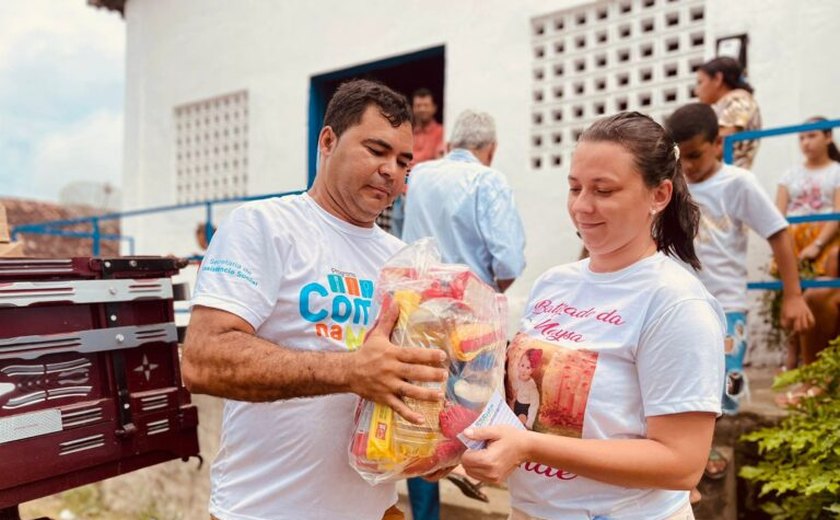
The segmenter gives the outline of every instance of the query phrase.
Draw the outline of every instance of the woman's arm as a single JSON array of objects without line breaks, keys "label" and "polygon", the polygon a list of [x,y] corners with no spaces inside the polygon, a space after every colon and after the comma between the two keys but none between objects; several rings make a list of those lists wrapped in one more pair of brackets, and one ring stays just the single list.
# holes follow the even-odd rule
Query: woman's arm
[{"label": "woman's arm", "polygon": [[647,439],[580,439],[519,430],[505,426],[499,426],[476,429],[468,434],[471,438],[491,441],[485,450],[469,451],[463,456],[462,465],[470,476],[483,481],[499,483],[505,480],[516,467],[525,462],[534,462],[614,485],[637,488],[690,489],[700,480],[706,462],[714,431],[715,415],[704,411],[647,417],[648,435]]},{"label": "woman's arm", "polygon": [[[840,223],[836,220],[823,222],[821,230],[817,238],[801,251],[799,255],[800,259],[814,259],[819,256],[822,251],[834,238],[838,230]],[[840,188],[834,190],[833,201],[833,211],[836,212],[840,209]]]},{"label": "woman's arm", "polygon": [[779,211],[783,215],[787,216],[787,209],[789,202],[790,197],[788,190],[786,186],[780,184],[777,188],[776,201],[776,205]]}]

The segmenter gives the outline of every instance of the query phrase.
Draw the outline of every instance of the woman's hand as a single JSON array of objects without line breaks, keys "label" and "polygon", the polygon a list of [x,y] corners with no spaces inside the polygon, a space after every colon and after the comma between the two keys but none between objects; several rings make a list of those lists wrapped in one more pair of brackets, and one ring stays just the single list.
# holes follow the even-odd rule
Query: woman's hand
[{"label": "woman's hand", "polygon": [[528,437],[531,432],[504,425],[470,429],[465,430],[464,434],[471,439],[488,441],[487,448],[480,450],[469,450],[463,455],[461,463],[468,475],[481,481],[499,485],[505,481],[512,472],[528,458]]},{"label": "woman's hand", "polygon": [[800,251],[799,258],[801,260],[813,260],[818,257],[822,250],[822,246],[815,241]]}]

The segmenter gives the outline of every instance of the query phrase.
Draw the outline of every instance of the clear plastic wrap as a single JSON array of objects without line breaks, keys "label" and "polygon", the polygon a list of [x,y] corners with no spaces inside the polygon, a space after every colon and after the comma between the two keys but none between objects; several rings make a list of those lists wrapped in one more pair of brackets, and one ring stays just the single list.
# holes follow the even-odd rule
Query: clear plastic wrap
[{"label": "clear plastic wrap", "polygon": [[395,299],[399,307],[399,317],[391,336],[391,342],[398,346],[442,349],[447,353],[448,377],[446,383],[437,383],[445,393],[444,401],[433,402],[404,398],[405,404],[425,417],[424,423],[419,425],[406,421],[388,406],[361,400],[356,412],[355,427],[349,450],[351,465],[368,481],[375,484],[409,477],[426,475],[442,468],[457,465],[466,447],[456,437],[479,416],[493,393],[501,385],[506,341],[506,300],[463,265],[442,264],[435,242],[431,239],[422,239],[400,251],[388,261],[380,274],[374,299],[374,313]]}]

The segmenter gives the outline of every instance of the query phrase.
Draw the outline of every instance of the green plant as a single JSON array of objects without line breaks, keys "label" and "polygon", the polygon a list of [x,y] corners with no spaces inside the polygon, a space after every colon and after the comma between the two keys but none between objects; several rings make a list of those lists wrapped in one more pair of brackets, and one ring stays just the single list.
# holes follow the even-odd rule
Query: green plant
[{"label": "green plant", "polygon": [[840,337],[822,352],[815,363],[782,374],[774,381],[774,388],[782,388],[795,384],[814,389],[776,425],[743,435],[742,440],[757,443],[762,460],[756,466],[744,466],[739,475],[746,480],[762,483],[760,496],[773,496],[775,500],[761,507],[776,520],[787,520],[840,518],[840,376]]}]

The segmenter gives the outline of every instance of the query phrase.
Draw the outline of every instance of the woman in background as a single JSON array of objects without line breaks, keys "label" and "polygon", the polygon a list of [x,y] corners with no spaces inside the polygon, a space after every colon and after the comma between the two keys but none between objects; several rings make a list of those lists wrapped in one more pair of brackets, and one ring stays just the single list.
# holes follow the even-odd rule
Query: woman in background
[{"label": "woman in background", "polygon": [[[753,95],[755,89],[747,82],[742,68],[736,59],[725,57],[717,57],[703,64],[697,69],[695,93],[699,101],[712,106],[718,118],[721,136],[749,130],[761,130],[762,124],[759,107]],[[737,141],[734,146],[734,164],[745,169],[752,170],[752,165],[759,146],[758,140]]]}]

